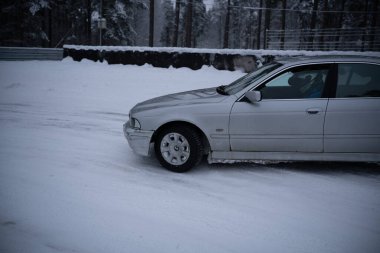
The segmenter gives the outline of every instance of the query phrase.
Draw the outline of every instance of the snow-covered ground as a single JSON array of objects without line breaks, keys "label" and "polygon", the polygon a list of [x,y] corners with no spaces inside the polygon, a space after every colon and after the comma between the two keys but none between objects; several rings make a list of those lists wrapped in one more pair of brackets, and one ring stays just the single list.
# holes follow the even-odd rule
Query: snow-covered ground
[{"label": "snow-covered ground", "polygon": [[86,62],[77,63],[67,59],[61,62],[0,62],[0,252],[73,252],[77,253],[114,252],[322,252],[380,252],[380,167],[375,165],[334,163],[299,163],[280,165],[231,164],[227,165],[202,163],[199,167],[185,174],[175,174],[162,169],[154,158],[143,158],[134,154],[123,137],[122,125],[127,119],[129,109],[136,103],[149,98],[167,93],[226,84],[243,74],[238,72],[218,71],[208,67],[195,71],[187,69],[163,69],[146,66],[128,66]]}]

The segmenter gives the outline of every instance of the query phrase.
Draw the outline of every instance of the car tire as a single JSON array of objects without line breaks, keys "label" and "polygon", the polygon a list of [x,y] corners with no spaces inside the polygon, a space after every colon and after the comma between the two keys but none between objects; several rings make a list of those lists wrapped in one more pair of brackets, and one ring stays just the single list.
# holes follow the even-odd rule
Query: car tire
[{"label": "car tire", "polygon": [[195,166],[199,164],[202,159],[204,153],[204,149],[200,135],[196,131],[189,127],[177,125],[178,126],[172,126],[160,131],[156,139],[154,147],[156,156],[161,165],[167,169],[174,172],[180,173],[188,171]]}]

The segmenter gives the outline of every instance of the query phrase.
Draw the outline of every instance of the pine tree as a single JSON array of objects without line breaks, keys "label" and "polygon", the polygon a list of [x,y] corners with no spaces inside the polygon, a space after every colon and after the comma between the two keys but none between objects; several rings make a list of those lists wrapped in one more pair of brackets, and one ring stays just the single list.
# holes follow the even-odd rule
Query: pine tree
[{"label": "pine tree", "polygon": [[375,50],[379,51],[380,49],[380,45],[377,45],[377,47],[374,46],[375,36],[375,31],[374,26],[375,28],[377,24],[378,14],[375,12],[378,12],[379,6],[379,0],[374,0],[372,10],[373,11],[371,21],[370,27],[371,26],[369,41],[369,49],[371,50]]},{"label": "pine tree", "polygon": [[206,7],[203,2],[203,0],[194,0],[193,5],[193,18],[192,27],[193,33],[192,31],[193,36],[192,41],[192,45],[193,47],[197,47],[199,39],[200,40],[205,33],[207,22]]},{"label": "pine tree", "polygon": [[256,27],[257,18],[257,14],[253,8],[258,6],[253,1],[247,0],[236,0],[231,2],[232,6],[231,11],[230,36],[230,46],[233,48],[253,48],[254,43],[255,45],[256,35],[255,37],[257,26]]},{"label": "pine tree", "polygon": [[283,30],[281,37],[280,49],[284,49],[285,36],[286,22],[286,12],[285,10],[287,6],[287,0],[282,0],[282,8],[283,10],[281,12],[281,30]]},{"label": "pine tree", "polygon": [[192,32],[193,26],[192,28],[193,18],[193,6],[194,0],[188,0],[186,9],[185,28],[185,47],[191,47],[192,37]]},{"label": "pine tree", "polygon": [[225,21],[224,30],[223,44],[223,48],[228,48],[229,46],[229,40],[230,22],[230,4],[230,0],[228,0],[227,5],[227,9]]},{"label": "pine tree", "polygon": [[[313,10],[311,19],[310,28],[311,31],[310,34],[313,34],[316,26],[317,21],[317,13],[319,2],[319,0],[314,0],[313,6]],[[314,36],[312,35],[309,36],[308,44],[308,48],[310,51],[313,47],[313,44]]]},{"label": "pine tree", "polygon": [[46,33],[42,28],[43,16],[45,8],[50,8],[48,0],[19,0],[15,1],[5,0],[0,3],[1,12],[0,19],[1,24],[0,31],[0,39],[1,37],[0,45],[5,46],[40,46],[48,41],[48,37]]},{"label": "pine tree", "polygon": [[207,43],[208,47],[215,48],[221,48],[223,47],[223,43],[224,25],[227,9],[227,4],[226,0],[214,0],[214,3],[212,7],[208,12],[208,16],[209,24],[207,28],[206,28],[208,36],[208,41]]},{"label": "pine tree", "polygon": [[136,39],[136,33],[133,25],[134,13],[135,8],[146,8],[146,6],[143,2],[136,0],[103,0],[103,16],[107,22],[107,28],[104,33],[103,38],[105,45],[135,45]]},{"label": "pine tree", "polygon": [[155,5],[154,0],[150,0],[149,15],[149,46],[152,47],[153,47],[154,41],[154,14],[155,10],[154,9]]},{"label": "pine tree", "polygon": [[177,47],[178,43],[179,27],[180,10],[181,6],[180,4],[180,0],[176,0],[175,7],[175,18],[174,29],[173,46],[176,47]]},{"label": "pine tree", "polygon": [[161,42],[163,46],[167,46],[168,47],[172,45],[173,38],[172,37],[174,33],[174,26],[175,14],[173,8],[173,6],[171,0],[164,0],[162,4],[163,4],[164,16],[164,26],[161,35],[160,42]]},{"label": "pine tree", "polygon": [[[297,36],[298,35],[298,45],[299,45],[297,49],[306,49],[300,45],[304,45],[305,41],[307,43],[309,39],[305,34],[309,32],[305,32],[310,28],[311,14],[310,10],[311,10],[313,6],[311,0],[303,0],[299,1],[295,1],[293,5],[291,5],[291,9],[296,10],[297,10],[296,15],[296,21],[294,25],[294,26],[298,26],[294,28],[299,30],[301,31],[299,34],[295,34],[292,42],[296,42]],[[291,48],[294,49],[296,48]]]},{"label": "pine tree", "polygon": [[261,38],[261,28],[262,14],[263,0],[260,0],[259,10],[258,19],[258,23],[257,40],[257,49],[260,49],[261,47],[260,48],[261,44],[260,46]]},{"label": "pine tree", "polygon": [[142,2],[141,0],[142,7],[140,6],[135,6],[134,11],[133,26],[136,33],[135,37],[135,41],[136,45],[143,46],[148,46],[149,44],[149,29],[147,29],[149,26],[149,17],[148,0],[143,0]]}]

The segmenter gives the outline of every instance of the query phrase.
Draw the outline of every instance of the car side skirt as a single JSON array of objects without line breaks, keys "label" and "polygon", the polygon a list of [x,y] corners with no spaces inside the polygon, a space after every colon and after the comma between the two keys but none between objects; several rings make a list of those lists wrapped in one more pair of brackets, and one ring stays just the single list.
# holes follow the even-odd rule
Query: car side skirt
[{"label": "car side skirt", "polygon": [[380,162],[380,153],[312,153],[290,152],[232,152],[218,151],[214,151],[209,154],[208,159],[209,163],[234,162],[259,161],[323,161],[329,161],[352,162]]}]

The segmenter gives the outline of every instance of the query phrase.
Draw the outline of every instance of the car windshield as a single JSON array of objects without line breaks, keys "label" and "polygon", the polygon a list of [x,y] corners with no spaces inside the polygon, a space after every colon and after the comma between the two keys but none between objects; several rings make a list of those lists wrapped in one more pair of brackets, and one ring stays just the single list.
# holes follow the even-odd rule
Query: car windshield
[{"label": "car windshield", "polygon": [[271,63],[263,66],[252,72],[236,80],[230,84],[226,86],[222,86],[218,87],[219,91],[218,92],[221,93],[220,91],[221,91],[226,94],[231,95],[236,93],[240,91],[255,81],[276,69],[283,65],[280,63],[274,62],[276,63]]}]

